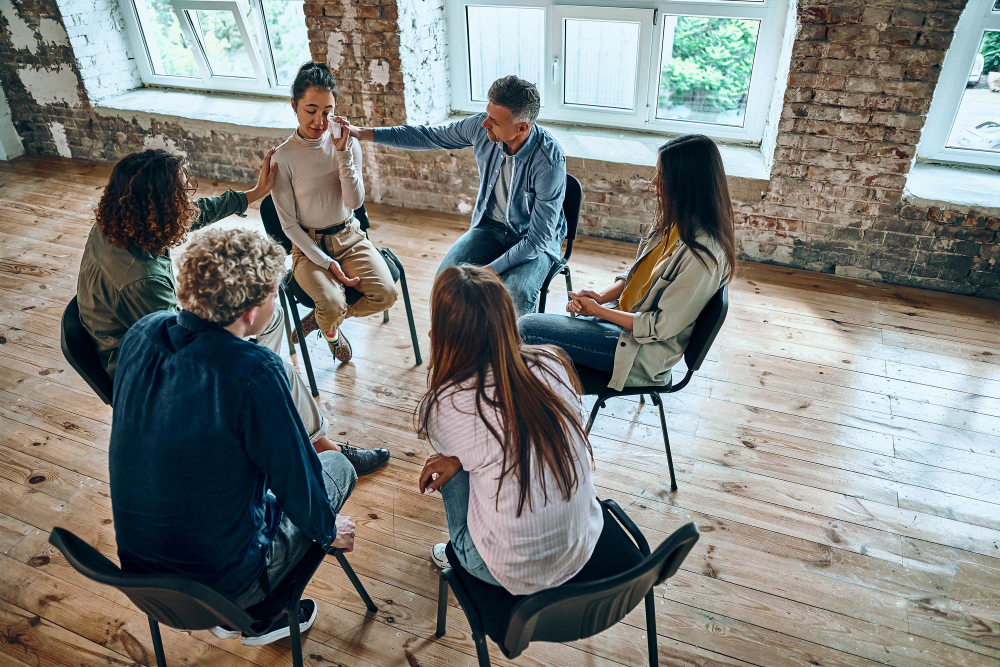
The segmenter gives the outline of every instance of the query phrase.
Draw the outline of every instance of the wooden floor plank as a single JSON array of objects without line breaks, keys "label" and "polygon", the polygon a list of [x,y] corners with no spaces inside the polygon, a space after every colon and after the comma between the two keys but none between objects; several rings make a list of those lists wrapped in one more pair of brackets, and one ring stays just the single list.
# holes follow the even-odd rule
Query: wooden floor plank
[{"label": "wooden floor plank", "polygon": [[[597,492],[623,506],[654,545],[689,520],[698,524],[702,537],[676,576],[655,592],[660,664],[677,665],[1000,665],[1000,306],[991,302],[769,266],[742,264],[732,286],[729,318],[703,367],[685,390],[664,400],[680,489],[669,492],[657,411],[632,399],[610,401],[592,430]],[[66,525],[115,562],[117,558],[106,465],[111,413],[61,356],[58,321],[75,292],[77,265],[111,166],[57,158],[25,157],[0,164],[0,664],[146,664],[151,654],[145,618],[120,592],[83,578],[46,542],[52,526]],[[360,446],[386,446],[393,456],[387,468],[361,481],[343,509],[357,520],[358,546],[349,558],[381,610],[369,616],[336,562],[323,563],[307,594],[319,600],[320,616],[305,640],[311,664],[438,666],[475,664],[468,623],[451,598],[448,635],[434,639],[437,578],[426,554],[433,543],[448,539],[441,499],[417,492],[416,476],[431,447],[412,432],[412,413],[426,388],[430,286],[441,257],[468,225],[466,218],[369,205],[373,242],[393,248],[405,265],[425,365],[416,366],[402,302],[393,307],[387,325],[378,315],[345,324],[356,354],[352,364],[339,364],[317,338],[308,340],[332,440]],[[490,654],[497,665],[643,665],[647,659],[642,607],[602,635],[565,645],[532,645],[518,660],[506,661],[495,647]],[[288,641],[255,650],[202,632],[163,632],[171,665],[288,665]],[[634,244],[580,237],[572,259],[575,287],[602,288],[634,259]],[[254,208],[219,225],[261,228],[259,212]],[[546,311],[564,312],[565,285],[555,280]],[[199,196],[223,192],[231,183],[202,181]]]}]

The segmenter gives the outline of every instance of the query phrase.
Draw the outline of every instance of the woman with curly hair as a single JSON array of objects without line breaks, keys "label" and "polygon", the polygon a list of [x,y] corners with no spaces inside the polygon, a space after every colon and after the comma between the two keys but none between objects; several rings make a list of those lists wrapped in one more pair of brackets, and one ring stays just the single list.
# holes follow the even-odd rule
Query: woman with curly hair
[{"label": "woman with curly hair", "polygon": [[162,150],[145,150],[125,157],[116,164],[96,210],[97,220],[88,237],[80,267],[77,290],[81,321],[94,340],[102,363],[110,375],[114,376],[118,346],[126,331],[148,313],[178,309],[169,249],[183,243],[188,233],[234,214],[242,215],[250,203],[266,196],[274,182],[273,150],[266,155],[255,187],[245,192],[229,191],[219,196],[191,200],[197,185],[187,175],[183,167],[183,158]]},{"label": "woman with curly hair", "polygon": [[[234,214],[243,215],[250,204],[266,196],[273,186],[276,168],[272,161],[273,149],[265,155],[256,185],[246,192],[229,191],[221,195],[191,200],[198,186],[185,172],[182,158],[163,150],[148,150],[128,155],[117,163],[97,208],[97,220],[88,237],[79,271],[77,296],[82,323],[95,342],[102,362],[109,374],[115,376],[118,347],[128,329],[146,315],[165,310],[178,310],[176,287],[169,250],[183,243],[188,232],[199,229]],[[317,451],[342,451],[355,466],[358,474],[367,474],[388,462],[389,452],[384,449],[368,450],[336,445],[326,437],[327,421],[293,367],[285,361],[285,369],[292,395],[304,426]],[[256,337],[257,342],[279,353],[283,335],[281,310],[277,309],[267,328]]]}]

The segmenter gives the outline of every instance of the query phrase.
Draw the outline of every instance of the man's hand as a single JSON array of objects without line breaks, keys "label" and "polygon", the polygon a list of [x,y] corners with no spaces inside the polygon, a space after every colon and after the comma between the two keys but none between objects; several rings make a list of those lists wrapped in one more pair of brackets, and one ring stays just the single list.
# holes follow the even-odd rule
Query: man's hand
[{"label": "man's hand", "polygon": [[580,299],[586,297],[594,300],[597,304],[604,304],[607,300],[600,294],[591,290],[581,290],[577,292],[568,292],[569,299]]},{"label": "man's hand", "polygon": [[355,535],[355,525],[349,516],[338,514],[335,521],[336,531],[336,537],[330,547],[340,549],[345,552],[350,552],[354,549]]},{"label": "man's hand", "polygon": [[447,456],[439,454],[434,454],[428,457],[420,474],[418,485],[421,493],[426,493],[436,491],[459,472],[462,468],[461,462],[457,457]]},{"label": "man's hand", "polygon": [[372,128],[363,128],[352,125],[345,117],[339,116],[335,116],[333,121],[341,125],[343,133],[359,139],[361,141],[374,141],[374,133]]},{"label": "man's hand", "polygon": [[597,301],[590,297],[581,295],[575,297],[567,304],[566,309],[569,312],[581,315],[599,315],[602,308]]},{"label": "man's hand", "polygon": [[347,287],[356,287],[360,282],[360,277],[349,278],[344,272],[338,261],[332,261],[329,267],[329,269],[337,280]]},{"label": "man's hand", "polygon": [[274,185],[277,166],[272,157],[276,149],[272,148],[267,152],[263,161],[256,185],[252,189],[245,192],[249,204],[254,202],[264,197],[270,192]]}]

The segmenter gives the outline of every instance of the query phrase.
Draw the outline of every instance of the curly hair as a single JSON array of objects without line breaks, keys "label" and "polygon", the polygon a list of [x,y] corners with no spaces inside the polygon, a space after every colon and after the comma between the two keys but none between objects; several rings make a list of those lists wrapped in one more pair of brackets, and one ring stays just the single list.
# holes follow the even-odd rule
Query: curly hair
[{"label": "curly hair", "polygon": [[222,326],[230,325],[249,309],[260,305],[275,292],[285,272],[285,252],[283,248],[257,232],[244,229],[209,229],[199,233],[191,242],[180,261],[177,294],[180,305],[197,316]]},{"label": "curly hair", "polygon": [[134,248],[144,250],[156,256],[181,243],[199,211],[189,194],[195,188],[186,182],[182,169],[183,159],[164,150],[156,149],[130,154],[116,164],[96,210],[97,223],[104,238],[113,245],[125,249]]}]

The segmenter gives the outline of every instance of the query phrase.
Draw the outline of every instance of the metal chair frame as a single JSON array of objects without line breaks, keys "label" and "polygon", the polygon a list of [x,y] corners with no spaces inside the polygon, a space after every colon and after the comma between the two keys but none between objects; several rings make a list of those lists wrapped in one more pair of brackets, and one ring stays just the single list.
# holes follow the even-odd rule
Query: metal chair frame
[{"label": "metal chair frame", "polygon": [[[647,644],[650,667],[658,666],[658,649],[655,614],[654,587],[674,575],[699,538],[698,528],[693,522],[683,526],[669,537],[652,553],[642,531],[613,500],[607,499],[600,502],[627,532],[643,557],[642,561],[624,572],[602,579],[577,583],[569,583],[524,597],[517,602],[507,623],[505,640],[497,645],[509,660],[518,657],[532,641],[570,641],[593,636],[618,622],[642,599],[645,605]],[[479,667],[487,667],[491,664],[482,615],[491,613],[489,608],[481,609],[462,583],[453,566],[441,570],[439,586],[436,638],[446,634],[449,586],[469,621],[475,645]],[[577,611],[577,617],[562,622],[560,615],[565,613],[568,604]]]},{"label": "metal chair frame", "polygon": [[49,540],[78,572],[90,579],[120,589],[148,618],[157,667],[166,667],[166,661],[158,623],[183,630],[200,630],[222,625],[237,629],[249,636],[260,636],[282,613],[288,613],[293,666],[303,667],[302,650],[299,623],[291,621],[299,619],[299,608],[304,590],[327,554],[334,555],[370,612],[376,612],[377,608],[340,549],[327,552],[315,543],[284,580],[280,582],[268,598],[248,609],[241,608],[230,599],[210,587],[185,577],[175,575],[137,574],[124,572],[90,545],[66,529],[57,527],[52,530]]},{"label": "metal chair frame", "polygon": [[555,262],[543,282],[538,301],[537,312],[545,312],[548,290],[551,282],[557,274],[564,274],[568,291],[572,291],[572,283],[571,270],[568,265],[572,252],[574,241],[577,235],[579,217],[582,201],[582,187],[578,180],[571,175],[567,174],[566,181],[566,190],[563,205],[564,214],[567,220],[567,232],[564,256]]},{"label": "metal chair frame", "polygon": [[[677,486],[664,409],[662,395],[674,393],[684,389],[703,362],[725,320],[728,310],[728,283],[719,289],[699,315],[684,355],[687,370],[681,381],[674,385],[670,377],[665,385],[657,385],[634,387],[628,387],[618,390],[606,388],[611,374],[602,373],[585,368],[577,368],[585,387],[585,394],[596,394],[597,398],[591,411],[585,430],[589,434],[599,410],[606,407],[606,401],[613,398],[639,395],[640,405],[644,404],[645,395],[649,395],[652,403],[658,408],[661,429],[669,468],[671,491],[677,491]],[[603,389],[596,391],[588,391],[587,386],[603,385]]]}]

